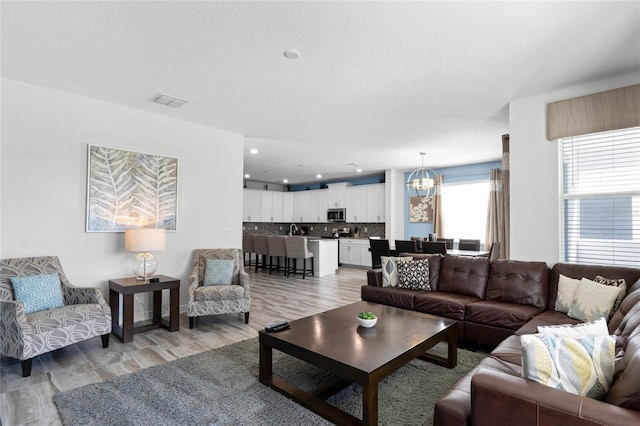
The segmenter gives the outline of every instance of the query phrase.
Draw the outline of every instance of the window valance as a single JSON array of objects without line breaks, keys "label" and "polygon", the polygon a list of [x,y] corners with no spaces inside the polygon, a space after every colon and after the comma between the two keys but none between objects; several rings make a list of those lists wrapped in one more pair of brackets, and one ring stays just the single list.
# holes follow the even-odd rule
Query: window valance
[{"label": "window valance", "polygon": [[640,126],[640,84],[551,103],[547,105],[547,140],[554,140],[565,137],[581,135]]}]

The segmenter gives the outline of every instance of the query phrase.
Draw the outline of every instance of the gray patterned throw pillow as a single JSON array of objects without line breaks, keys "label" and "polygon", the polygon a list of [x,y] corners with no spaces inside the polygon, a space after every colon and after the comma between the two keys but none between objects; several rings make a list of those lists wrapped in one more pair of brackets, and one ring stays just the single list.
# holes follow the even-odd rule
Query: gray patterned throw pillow
[{"label": "gray patterned throw pillow", "polygon": [[398,262],[397,265],[399,280],[398,287],[401,288],[416,290],[425,290],[430,291],[431,289],[429,281],[429,263],[428,259],[420,259],[404,262]]},{"label": "gray patterned throw pillow", "polygon": [[622,301],[626,294],[626,282],[624,278],[616,279],[609,279],[601,276],[597,276],[592,280],[600,284],[622,288],[622,290],[615,302],[613,307],[611,311],[611,314],[609,318],[618,310],[622,302]]}]

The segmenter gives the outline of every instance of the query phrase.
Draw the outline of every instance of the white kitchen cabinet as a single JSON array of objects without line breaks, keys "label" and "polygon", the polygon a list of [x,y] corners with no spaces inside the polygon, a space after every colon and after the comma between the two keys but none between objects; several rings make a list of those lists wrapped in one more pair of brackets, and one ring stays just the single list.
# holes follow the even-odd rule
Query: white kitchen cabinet
[{"label": "white kitchen cabinet", "polygon": [[295,222],[294,217],[294,192],[284,192],[283,195],[283,215],[282,213],[283,222]]},{"label": "white kitchen cabinet", "polygon": [[352,239],[347,238],[339,240],[340,248],[339,259],[340,257],[340,263],[344,265],[370,267],[371,265],[369,250],[369,243],[368,239]]},{"label": "white kitchen cabinet", "polygon": [[285,221],[284,216],[284,192],[280,192],[272,191],[272,222],[280,223]]},{"label": "white kitchen cabinet", "polygon": [[273,191],[260,191],[260,222],[273,222],[273,216],[272,212],[273,204]]},{"label": "white kitchen cabinet", "polygon": [[311,193],[310,195],[310,207],[309,222],[313,222],[318,223],[327,222],[327,201],[328,189],[318,189],[320,190],[315,190],[307,191]]},{"label": "white kitchen cabinet", "polygon": [[383,184],[367,185],[367,218],[368,216],[367,222],[385,222],[385,185]]},{"label": "white kitchen cabinet", "polygon": [[346,189],[346,222],[368,222],[368,190],[366,186],[354,186]]},{"label": "white kitchen cabinet", "polygon": [[294,222],[310,222],[311,196],[311,191],[299,191],[294,193],[293,204],[294,218]]},{"label": "white kitchen cabinet", "polygon": [[347,187],[352,184],[348,182],[342,182],[340,183],[328,184],[327,197],[327,209],[332,208],[346,208],[346,193]]},{"label": "white kitchen cabinet", "polygon": [[261,222],[261,191],[252,189],[243,189],[243,221],[250,222]]}]

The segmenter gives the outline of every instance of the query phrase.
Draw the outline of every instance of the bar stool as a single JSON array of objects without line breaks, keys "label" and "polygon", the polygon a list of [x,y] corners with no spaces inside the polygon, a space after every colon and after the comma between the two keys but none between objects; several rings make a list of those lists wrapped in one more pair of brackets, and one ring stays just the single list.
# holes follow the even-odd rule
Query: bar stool
[{"label": "bar stool", "polygon": [[[242,246],[243,252],[243,256],[244,266],[252,266],[252,253],[254,252],[253,235],[251,234],[243,234]],[[246,260],[246,255],[248,255],[249,259],[248,264]]]},{"label": "bar stool", "polygon": [[[279,272],[281,271],[288,275],[288,261],[286,249],[286,236],[273,235],[267,237],[268,244],[269,258],[269,273],[271,274],[274,269]],[[281,258],[284,258],[284,266],[281,268],[280,263]],[[271,265],[275,256],[277,262],[276,266]]]},{"label": "bar stool", "polygon": [[255,272],[258,272],[258,268],[266,269],[267,265],[267,256],[269,256],[268,239],[266,235],[254,235],[253,238],[254,253],[256,254]]},{"label": "bar stool", "polygon": [[[313,258],[314,254],[308,250],[307,239],[306,237],[293,236],[285,239],[285,243],[287,260],[287,276],[292,272],[295,274],[302,273],[303,280],[307,274],[314,275],[314,265]],[[303,267],[301,270],[297,268],[297,259],[303,259]],[[307,259],[311,259],[311,268],[307,269],[306,265]],[[294,266],[290,270],[289,262],[292,258],[294,262]]]}]

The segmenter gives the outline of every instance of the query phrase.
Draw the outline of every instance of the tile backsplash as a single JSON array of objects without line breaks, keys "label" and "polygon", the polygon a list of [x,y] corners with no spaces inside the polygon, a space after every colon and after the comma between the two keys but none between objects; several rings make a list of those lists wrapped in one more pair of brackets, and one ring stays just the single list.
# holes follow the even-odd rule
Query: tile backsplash
[{"label": "tile backsplash", "polygon": [[[333,228],[351,228],[352,235],[354,235],[357,227],[358,233],[360,238],[378,237],[385,238],[385,223],[364,223],[336,222],[334,223],[310,223],[296,224],[299,231],[304,227],[308,232],[307,236],[320,237],[331,236]],[[279,235],[288,235],[291,223],[276,223],[254,222],[243,222],[243,234],[250,234]]]}]

